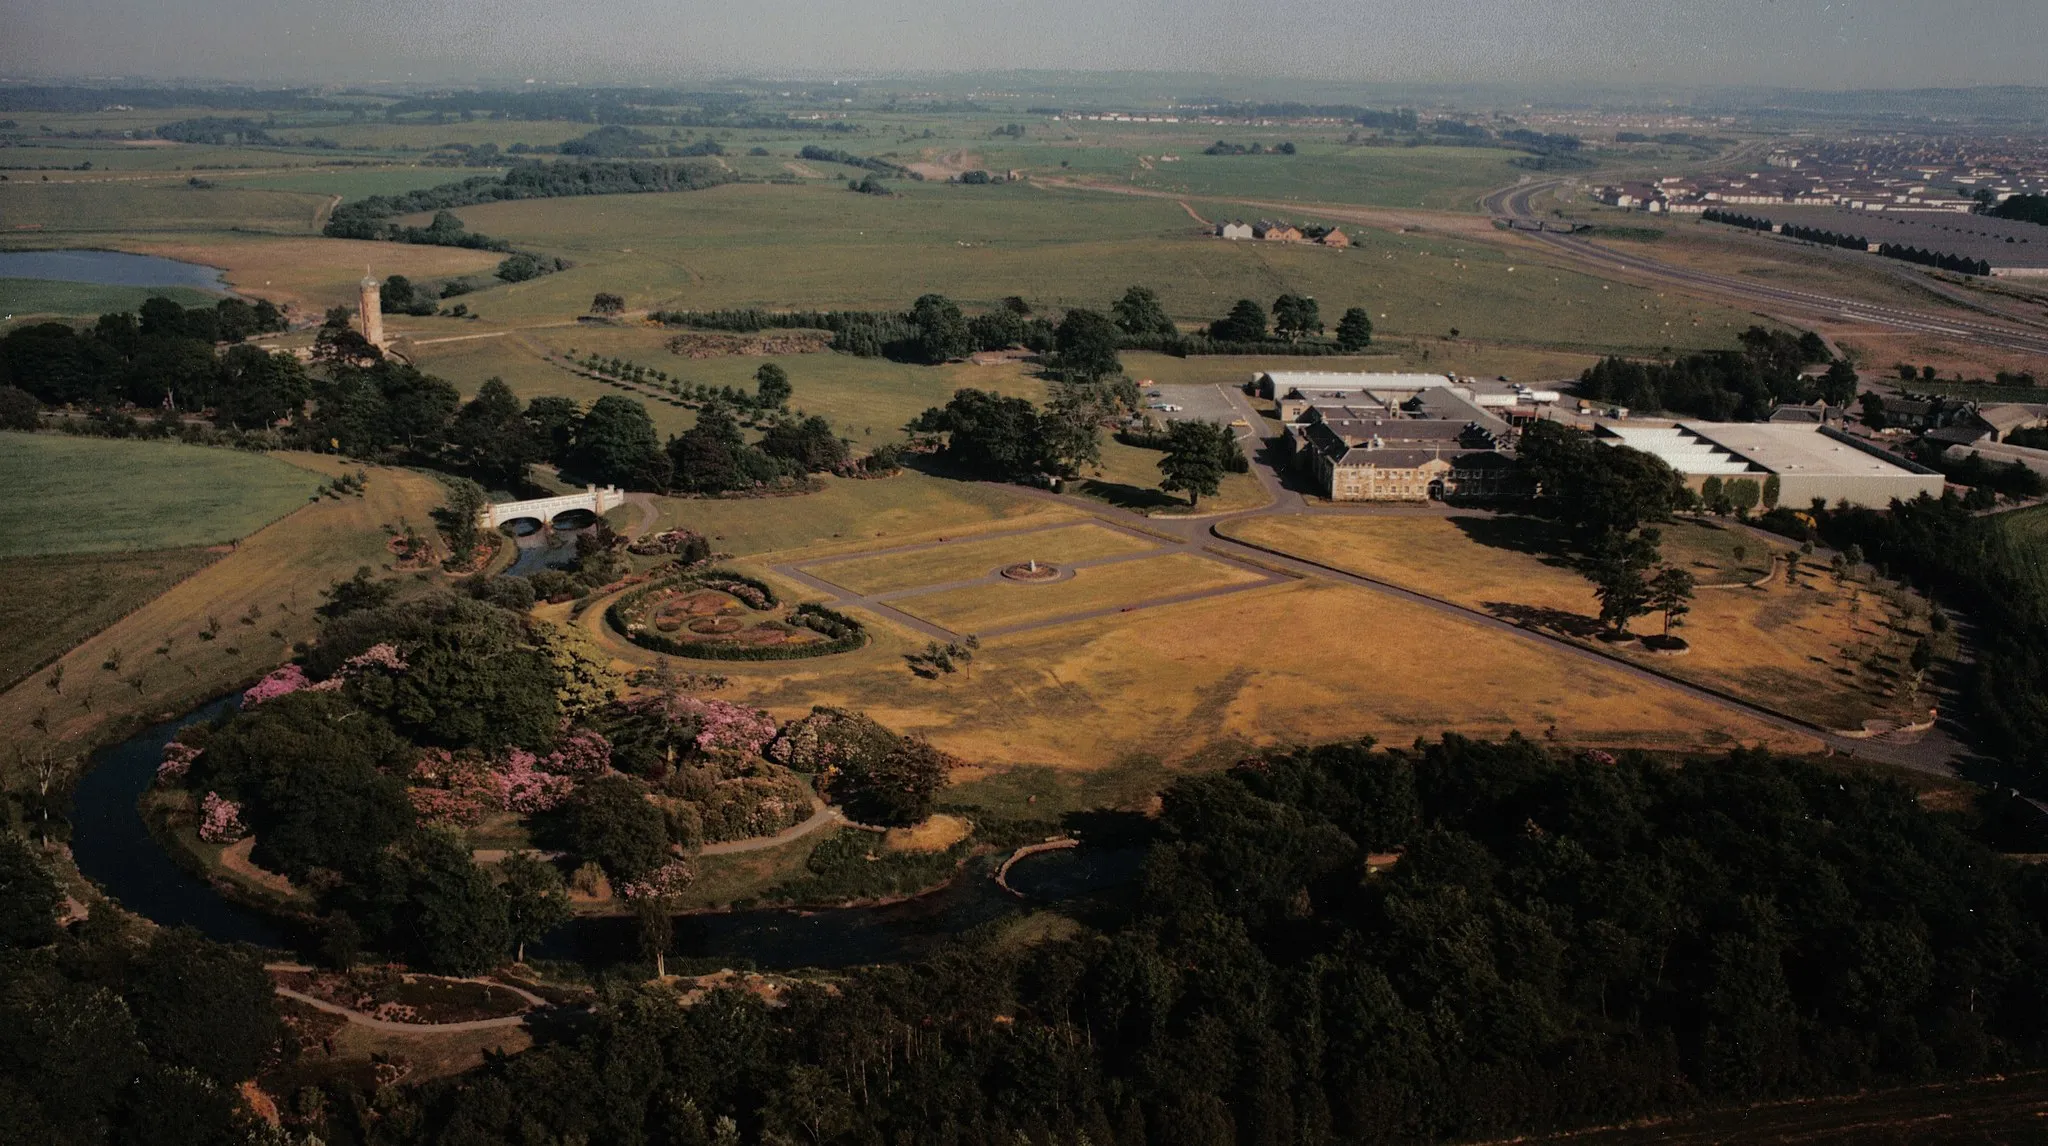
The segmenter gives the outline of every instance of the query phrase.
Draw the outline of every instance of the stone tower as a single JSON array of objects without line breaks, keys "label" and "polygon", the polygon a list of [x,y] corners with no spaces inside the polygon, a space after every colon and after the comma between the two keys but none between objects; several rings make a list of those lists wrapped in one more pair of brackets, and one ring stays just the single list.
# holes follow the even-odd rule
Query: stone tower
[{"label": "stone tower", "polygon": [[381,312],[380,282],[365,271],[367,276],[360,282],[359,315],[363,335],[369,343],[381,349],[384,345]]}]

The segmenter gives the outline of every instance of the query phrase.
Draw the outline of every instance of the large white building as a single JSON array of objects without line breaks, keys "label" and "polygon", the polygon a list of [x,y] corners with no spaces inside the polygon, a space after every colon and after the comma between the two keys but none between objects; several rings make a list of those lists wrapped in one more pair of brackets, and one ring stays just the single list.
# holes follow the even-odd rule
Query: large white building
[{"label": "large white building", "polygon": [[1882,509],[1894,499],[1910,500],[1924,493],[1939,497],[1945,486],[1941,473],[1894,456],[1831,427],[1811,424],[1685,422],[1662,426],[1601,423],[1596,433],[1606,443],[1635,449],[1663,459],[1696,490],[1709,478],[1752,480],[1762,485],[1772,476],[1779,478],[1777,504],[1803,509],[1815,499]]}]

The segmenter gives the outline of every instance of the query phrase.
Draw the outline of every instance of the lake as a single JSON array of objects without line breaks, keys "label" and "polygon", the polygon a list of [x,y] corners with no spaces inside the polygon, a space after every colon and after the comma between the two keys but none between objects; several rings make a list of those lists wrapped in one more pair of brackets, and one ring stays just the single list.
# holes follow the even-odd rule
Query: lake
[{"label": "lake", "polygon": [[0,279],[23,279],[87,283],[109,286],[156,288],[182,287],[219,293],[230,293],[218,268],[155,256],[96,250],[73,249],[33,251],[0,251]]}]

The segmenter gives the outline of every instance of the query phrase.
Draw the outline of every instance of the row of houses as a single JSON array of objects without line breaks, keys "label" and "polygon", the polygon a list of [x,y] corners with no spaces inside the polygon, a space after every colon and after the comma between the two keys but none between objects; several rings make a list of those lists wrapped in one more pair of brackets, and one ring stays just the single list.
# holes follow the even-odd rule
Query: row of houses
[{"label": "row of houses", "polygon": [[1353,244],[1346,234],[1335,228],[1321,229],[1319,234],[1308,233],[1283,221],[1260,220],[1249,224],[1240,219],[1217,223],[1213,234],[1224,239],[1284,242],[1312,242],[1333,248],[1347,248]]}]

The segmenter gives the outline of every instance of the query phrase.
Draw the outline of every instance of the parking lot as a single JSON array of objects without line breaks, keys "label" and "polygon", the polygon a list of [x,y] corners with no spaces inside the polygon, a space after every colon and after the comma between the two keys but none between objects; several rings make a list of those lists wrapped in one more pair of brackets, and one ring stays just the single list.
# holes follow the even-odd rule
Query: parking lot
[{"label": "parking lot", "polygon": [[[1240,416],[1219,384],[1179,384],[1175,385],[1153,385],[1140,388],[1146,413],[1160,420],[1205,420],[1228,424]],[[1151,409],[1156,403],[1180,407],[1175,410]],[[1161,396],[1151,397],[1156,392]]]}]

